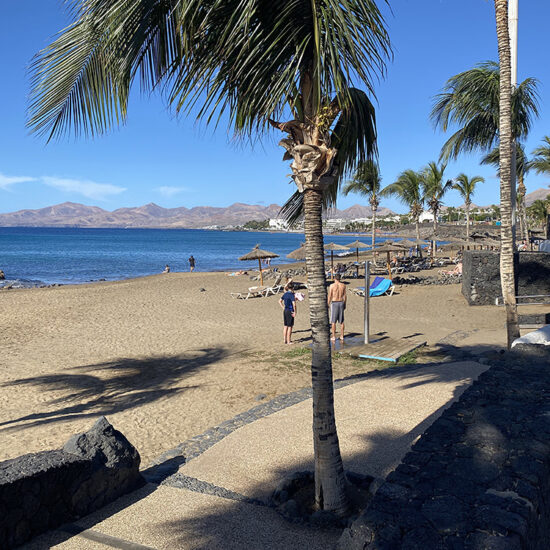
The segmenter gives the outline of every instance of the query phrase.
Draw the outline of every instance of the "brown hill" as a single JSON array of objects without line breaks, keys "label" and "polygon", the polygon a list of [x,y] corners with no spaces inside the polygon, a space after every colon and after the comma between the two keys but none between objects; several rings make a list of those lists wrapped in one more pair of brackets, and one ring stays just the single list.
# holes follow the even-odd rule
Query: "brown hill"
[{"label": "brown hill", "polygon": [[[88,206],[76,203],[68,202],[35,210],[24,210],[0,215],[0,226],[41,226],[120,227],[198,228],[216,225],[224,226],[231,225],[241,225],[251,220],[263,220],[277,217],[281,206],[274,204],[267,206],[235,203],[226,208],[203,206],[190,208],[183,207],[167,208],[151,203],[138,207],[126,207],[117,209],[111,212],[95,206]],[[349,219],[371,216],[370,207],[355,205],[345,210],[333,210],[330,217]],[[385,208],[381,208],[377,215],[382,216],[392,212]]]}]

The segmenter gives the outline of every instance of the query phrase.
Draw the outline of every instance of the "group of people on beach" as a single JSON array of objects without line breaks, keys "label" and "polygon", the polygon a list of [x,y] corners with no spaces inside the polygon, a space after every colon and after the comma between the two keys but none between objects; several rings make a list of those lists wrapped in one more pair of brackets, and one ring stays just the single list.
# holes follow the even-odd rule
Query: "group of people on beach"
[{"label": "group of people on beach", "polygon": [[[334,274],[334,281],[330,286],[328,290],[327,303],[329,310],[331,329],[331,341],[336,341],[336,325],[340,324],[340,341],[344,342],[344,313],[346,305],[346,285],[342,283],[340,274]],[[303,295],[294,292],[294,284],[290,279],[285,286],[284,293],[278,302],[283,310],[283,332],[284,344],[288,345],[292,344],[291,338],[295,319],[297,312],[297,301],[303,301]]]}]

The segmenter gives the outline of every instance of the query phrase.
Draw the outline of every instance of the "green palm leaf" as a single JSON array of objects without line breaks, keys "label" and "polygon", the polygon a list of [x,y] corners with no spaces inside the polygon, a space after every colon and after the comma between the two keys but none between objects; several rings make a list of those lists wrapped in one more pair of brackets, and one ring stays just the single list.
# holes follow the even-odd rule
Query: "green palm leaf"
[{"label": "green palm leaf", "polygon": [[[471,152],[476,150],[487,151],[495,145],[498,139],[499,115],[499,63],[488,61],[478,64],[475,68],[451,77],[446,83],[442,93],[436,95],[430,117],[436,126],[446,132],[452,126],[460,127],[443,145],[440,158],[445,161],[456,158],[462,152]],[[533,118],[538,116],[538,106],[537,79],[527,78],[512,92],[512,132],[515,138],[522,139],[527,135],[531,127]]]}]

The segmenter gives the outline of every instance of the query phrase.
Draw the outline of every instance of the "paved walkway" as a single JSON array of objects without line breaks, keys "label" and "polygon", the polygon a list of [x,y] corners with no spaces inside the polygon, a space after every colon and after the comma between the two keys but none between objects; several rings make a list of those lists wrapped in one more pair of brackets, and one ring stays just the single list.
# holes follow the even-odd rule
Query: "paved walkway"
[{"label": "paved walkway", "polygon": [[[173,473],[159,484],[152,483],[75,523],[38,538],[24,548],[28,550],[51,548],[68,550],[123,549],[198,549],[242,550],[255,549],[330,549],[341,534],[336,530],[319,530],[288,523],[274,510],[266,506],[266,500],[282,476],[297,470],[312,469],[311,399],[307,399],[237,429],[193,459],[173,469]],[[469,360],[414,368],[394,368],[335,390],[335,406],[342,454],[346,469],[383,478],[397,466],[412,444],[428,427],[468,386],[487,366]]]}]

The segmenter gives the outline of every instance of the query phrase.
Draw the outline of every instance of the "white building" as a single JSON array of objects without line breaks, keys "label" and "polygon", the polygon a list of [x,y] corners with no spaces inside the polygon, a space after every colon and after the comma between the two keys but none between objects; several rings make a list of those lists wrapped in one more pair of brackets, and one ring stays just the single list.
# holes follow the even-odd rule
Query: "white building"
[{"label": "white building", "polygon": [[434,216],[432,212],[428,211],[423,211],[419,218],[419,222],[426,222],[424,221],[433,222],[434,220]]},{"label": "white building", "polygon": [[269,221],[269,228],[273,230],[288,230],[289,226],[288,222],[282,218],[270,218]]}]

